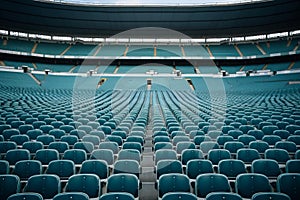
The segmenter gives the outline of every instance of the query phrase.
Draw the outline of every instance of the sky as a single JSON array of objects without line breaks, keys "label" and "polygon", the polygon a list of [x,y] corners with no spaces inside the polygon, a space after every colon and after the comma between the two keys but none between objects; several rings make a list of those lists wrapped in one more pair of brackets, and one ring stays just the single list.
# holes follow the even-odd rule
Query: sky
[{"label": "sky", "polygon": [[64,1],[85,3],[106,4],[202,4],[217,3],[236,2],[241,2],[246,0],[63,0]]}]

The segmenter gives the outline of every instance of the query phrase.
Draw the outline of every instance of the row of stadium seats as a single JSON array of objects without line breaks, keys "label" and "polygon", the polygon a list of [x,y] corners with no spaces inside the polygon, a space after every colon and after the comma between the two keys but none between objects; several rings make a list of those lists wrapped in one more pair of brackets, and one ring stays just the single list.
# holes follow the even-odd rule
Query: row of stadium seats
[{"label": "row of stadium seats", "polygon": [[[155,47],[151,45],[131,45],[126,47],[125,45],[106,45],[100,46],[89,44],[83,44],[79,43],[73,44],[49,43],[44,42],[36,43],[28,41],[12,39],[5,40],[1,39],[0,42],[0,49],[26,52],[30,53],[30,52],[43,54],[58,55],[87,56],[124,56],[122,55],[131,56],[163,56],[167,57],[174,56],[183,56],[183,51],[185,56],[200,56],[209,57],[210,55],[206,48],[208,48],[214,57],[248,56],[269,54],[287,52],[297,49],[298,43],[298,39],[288,40],[284,40],[264,42],[260,42],[256,44],[249,43],[247,44],[241,44],[205,45],[192,45],[194,46],[186,45],[182,46],[176,45],[160,45]],[[239,51],[236,50],[237,47]]]}]

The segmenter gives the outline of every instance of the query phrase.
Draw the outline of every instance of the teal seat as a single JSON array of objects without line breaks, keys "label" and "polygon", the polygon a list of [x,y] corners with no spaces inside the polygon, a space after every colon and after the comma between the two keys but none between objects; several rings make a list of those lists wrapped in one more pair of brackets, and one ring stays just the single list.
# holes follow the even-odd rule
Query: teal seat
[{"label": "teal seat", "polygon": [[264,200],[268,199],[277,200],[291,200],[291,198],[287,195],[283,193],[275,192],[259,192],[261,193],[257,193],[252,196],[251,200]]},{"label": "teal seat", "polygon": [[246,173],[246,168],[244,162],[240,160],[232,159],[223,159],[225,160],[221,160],[218,165],[218,173],[226,175],[229,178],[233,178],[235,179],[239,174]]},{"label": "teal seat", "polygon": [[5,156],[5,160],[7,160],[8,161],[10,165],[15,165],[18,161],[25,160],[30,160],[30,152],[26,149],[11,149],[13,150],[8,150]]},{"label": "teal seat", "polygon": [[18,176],[9,174],[4,174],[6,175],[0,175],[0,200],[7,200],[8,197],[19,192],[20,192],[20,186],[21,188],[20,181],[20,180]]},{"label": "teal seat", "polygon": [[186,172],[187,176],[191,179],[196,179],[198,175],[208,173],[213,173],[213,166],[211,162],[212,161],[201,159],[193,159],[189,161],[188,160],[186,167]]},{"label": "teal seat", "polygon": [[118,192],[116,193],[125,192],[129,193],[132,195],[136,198],[140,197],[139,196],[139,182],[138,177],[132,174],[125,174],[121,173],[119,174],[114,174],[110,176],[109,177],[107,181],[107,193]]},{"label": "teal seat", "polygon": [[181,174],[183,171],[182,165],[180,161],[176,160],[159,160],[156,166],[156,171],[157,179],[159,179],[161,175],[166,174],[173,173],[177,173]]},{"label": "teal seat", "polygon": [[83,161],[87,160],[87,154],[84,150],[80,149],[69,149],[64,152],[63,159],[70,160],[71,160],[76,164],[82,164]]},{"label": "teal seat", "polygon": [[300,174],[298,173],[285,173],[278,176],[276,187],[278,192],[280,192],[286,194],[290,197],[291,200],[298,200],[300,195]]},{"label": "teal seat", "polygon": [[51,149],[40,149],[39,151],[38,149],[35,155],[35,160],[39,160],[43,165],[48,165],[51,161],[55,160],[59,160],[59,154],[57,150]]},{"label": "teal seat", "polygon": [[189,162],[188,161],[195,159],[203,159],[204,157],[204,156],[201,150],[197,149],[186,149],[182,151],[181,157],[181,161],[183,165],[185,165]]},{"label": "teal seat", "polygon": [[101,186],[100,179],[97,175],[93,174],[78,174],[71,176],[68,180],[65,190],[67,192],[81,192],[86,193],[89,197],[90,198],[96,198],[100,196],[101,194]]},{"label": "teal seat", "polygon": [[24,192],[33,192],[38,193],[42,195],[44,199],[51,199],[57,194],[61,192],[61,183],[59,178],[57,175],[43,174],[41,175],[34,175],[29,178],[24,188]]},{"label": "teal seat", "polygon": [[209,193],[206,197],[206,200],[242,200],[242,197],[238,194],[230,192],[213,192]]},{"label": "teal seat", "polygon": [[133,195],[129,193],[125,192],[111,192],[109,193],[104,194],[98,199],[101,200],[133,200],[135,199]]},{"label": "teal seat", "polygon": [[197,176],[195,184],[195,193],[198,197],[205,198],[207,194],[211,193],[212,192],[229,192],[231,191],[230,187],[229,182],[226,176],[222,174],[205,173],[207,174],[202,174]]},{"label": "teal seat", "polygon": [[170,192],[165,194],[164,194],[162,198],[162,200],[197,200],[197,196],[193,195],[195,194],[184,192]]},{"label": "teal seat", "polygon": [[91,154],[90,159],[92,160],[96,159],[94,160],[102,160],[106,161],[108,165],[112,165],[114,162],[114,154],[112,150],[108,149],[98,149],[94,150]]},{"label": "teal seat", "polygon": [[125,173],[132,174],[136,175],[139,179],[140,170],[140,166],[138,161],[134,160],[130,160],[124,159],[126,160],[119,160],[114,163],[113,172],[113,174]]},{"label": "teal seat", "polygon": [[58,176],[62,179],[66,179],[75,174],[75,170],[76,171],[74,162],[70,160],[54,160],[50,162],[45,172],[47,174],[54,174]]},{"label": "teal seat", "polygon": [[32,176],[35,175],[41,174],[42,172],[42,164],[40,161],[34,160],[24,160],[22,161],[18,161],[15,165],[13,172],[13,174],[17,175],[21,180],[26,180]]},{"label": "teal seat", "polygon": [[9,196],[7,200],[43,200],[43,199],[42,195],[41,195],[37,193],[16,193],[18,194],[14,194],[10,196]]},{"label": "teal seat", "polygon": [[281,171],[278,162],[272,159],[261,159],[253,161],[251,168],[251,172],[253,173],[257,173],[262,174],[268,177],[269,178],[277,178],[281,173]]},{"label": "teal seat", "polygon": [[288,160],[286,163],[286,172],[289,173],[300,173],[300,161],[299,159],[296,159],[292,160]]},{"label": "teal seat", "polygon": [[161,175],[158,181],[158,194],[159,198],[160,198],[164,197],[162,196],[170,192],[188,192],[188,194],[191,190],[190,181],[188,177],[186,175],[182,174],[175,173],[171,173],[169,174],[165,174]]},{"label": "teal seat", "polygon": [[208,158],[212,163],[214,165],[218,165],[219,161],[226,159],[230,159],[231,157],[230,152],[228,150],[224,149],[213,149],[208,152]]},{"label": "teal seat", "polygon": [[109,175],[109,171],[107,162],[103,160],[87,160],[83,162],[79,173],[82,174],[96,174],[100,179],[101,180],[107,179],[108,175]]}]

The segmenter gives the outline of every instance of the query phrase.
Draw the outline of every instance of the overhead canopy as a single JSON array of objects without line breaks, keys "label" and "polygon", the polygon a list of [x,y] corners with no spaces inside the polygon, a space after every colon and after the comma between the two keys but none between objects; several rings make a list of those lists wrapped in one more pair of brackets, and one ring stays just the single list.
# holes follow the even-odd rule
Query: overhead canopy
[{"label": "overhead canopy", "polygon": [[[173,6],[126,6],[102,5],[98,6],[94,5],[83,5],[52,3],[30,0],[0,0],[0,29],[31,33],[54,35],[88,37],[110,37],[125,31],[128,37],[142,37],[161,38],[172,37],[179,38],[178,34],[172,31],[176,31],[193,38],[230,37],[265,34],[277,32],[300,30],[300,25],[299,15],[300,11],[300,1],[296,0],[283,0],[255,1],[251,3],[245,3],[225,5]],[[129,31],[128,30],[145,27],[157,27],[174,30],[168,31],[153,29],[148,29]]]}]

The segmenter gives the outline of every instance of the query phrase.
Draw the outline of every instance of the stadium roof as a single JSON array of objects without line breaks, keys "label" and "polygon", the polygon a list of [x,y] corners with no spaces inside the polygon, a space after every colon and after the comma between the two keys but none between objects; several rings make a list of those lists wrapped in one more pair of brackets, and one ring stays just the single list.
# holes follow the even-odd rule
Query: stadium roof
[{"label": "stadium roof", "polygon": [[[300,8],[300,1],[296,0],[275,0],[257,1],[234,4],[198,5],[106,5],[69,4],[71,3],[50,2],[30,0],[0,0],[0,29],[41,34],[68,36],[91,37],[110,37],[116,34],[133,29],[145,27],[157,27],[174,30],[193,38],[230,37],[265,34],[276,32],[291,31],[300,29],[300,22],[299,18]],[[163,35],[159,32],[151,31],[143,31],[137,32],[133,31],[134,35],[128,35],[128,37],[149,37],[153,38],[166,37],[172,37],[172,34]]]}]

